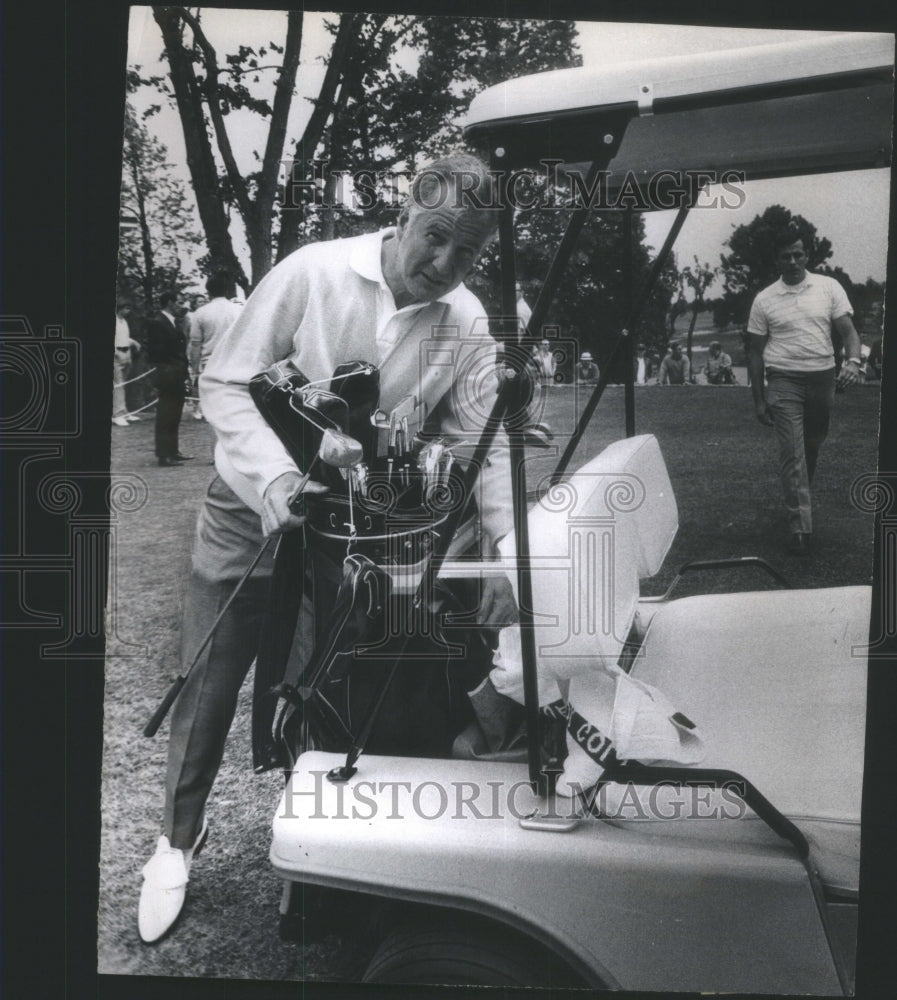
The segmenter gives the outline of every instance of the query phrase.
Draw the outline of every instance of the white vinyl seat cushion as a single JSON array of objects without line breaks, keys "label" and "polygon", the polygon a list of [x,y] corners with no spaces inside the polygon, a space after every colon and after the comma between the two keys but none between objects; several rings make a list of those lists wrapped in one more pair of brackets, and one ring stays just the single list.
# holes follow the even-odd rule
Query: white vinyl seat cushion
[{"label": "white vinyl seat cushion", "polygon": [[742,774],[808,836],[823,882],[849,892],[858,887],[861,792],[862,788],[867,663],[866,659],[872,588],[860,586],[688,597],[659,606],[632,669],[632,676],[660,688],[701,727],[707,751],[701,767],[730,769]]},{"label": "white vinyl seat cushion", "polygon": [[[678,514],[669,478],[656,439],[649,434],[615,442],[561,483],[555,486],[530,510],[528,519],[537,655],[543,689],[548,679],[565,679],[598,667],[616,665],[631,626],[639,598],[639,578],[656,574],[677,532]],[[499,549],[518,600],[515,564],[515,540],[512,532],[501,541]],[[509,677],[493,678],[499,690],[522,701],[522,693]],[[520,643],[507,637],[516,652]]]}]

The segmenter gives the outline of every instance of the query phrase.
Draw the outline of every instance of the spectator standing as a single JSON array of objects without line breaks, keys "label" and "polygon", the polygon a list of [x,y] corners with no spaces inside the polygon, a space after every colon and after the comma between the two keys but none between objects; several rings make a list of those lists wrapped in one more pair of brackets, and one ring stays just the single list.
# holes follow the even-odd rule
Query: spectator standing
[{"label": "spectator standing", "polygon": [[556,370],[556,359],[551,347],[549,340],[543,339],[538,346],[533,348],[533,357],[543,386],[547,386],[553,383]]},{"label": "spectator standing", "polygon": [[516,310],[519,321],[524,328],[528,328],[529,323],[532,316],[532,310],[525,298],[523,286],[519,281],[515,285],[517,295]]},{"label": "spectator standing", "polygon": [[644,344],[638,344],[636,350],[636,357],[634,360],[634,383],[637,385],[646,385],[653,374],[654,366],[651,359],[647,354],[646,348]]},{"label": "spectator standing", "polygon": [[188,379],[188,366],[185,335],[177,327],[177,316],[181,309],[179,294],[176,290],[165,290],[159,297],[160,311],[148,321],[146,328],[146,346],[148,359],[155,369],[153,377],[158,396],[156,410],[155,435],[155,452],[160,467],[175,467],[192,457],[180,454],[178,440],[179,430]]},{"label": "spectator standing", "polygon": [[190,346],[193,317],[197,310],[202,307],[205,301],[203,296],[198,294],[190,297],[189,309],[184,313],[180,321],[179,326],[185,337],[188,345],[189,383],[186,405],[186,410],[190,412],[195,420],[202,420],[198,397],[198,370],[194,367],[190,350]]},{"label": "spectator standing", "polygon": [[[216,343],[235,321],[240,314],[242,306],[237,302],[233,301],[234,289],[233,281],[226,272],[217,272],[209,277],[206,283],[209,302],[195,310],[190,317],[189,344],[189,358],[190,369],[197,381],[195,391],[198,395],[198,379],[204,370]],[[202,420],[201,401],[197,398],[193,408],[193,417],[198,420]]]},{"label": "spectator standing", "polygon": [[121,312],[117,310],[115,320],[112,423],[118,426],[125,426],[140,419],[136,415],[129,414],[126,397],[125,384],[130,376],[132,351],[139,348],[139,343],[131,338],[128,324]]}]

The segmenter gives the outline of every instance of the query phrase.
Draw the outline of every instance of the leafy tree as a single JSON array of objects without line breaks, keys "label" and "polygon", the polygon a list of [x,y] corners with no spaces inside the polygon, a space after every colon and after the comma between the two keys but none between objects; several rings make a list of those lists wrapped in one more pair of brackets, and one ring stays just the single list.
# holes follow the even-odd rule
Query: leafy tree
[{"label": "leafy tree", "polygon": [[[627,324],[632,308],[643,291],[654,258],[644,240],[644,220],[640,213],[628,214],[619,210],[594,211],[581,233],[548,312],[545,325],[559,327],[562,339],[574,339],[581,350],[589,350],[603,368],[621,329]],[[515,222],[517,251],[517,274],[532,305],[541,290],[545,273],[570,217],[568,212],[544,209],[541,201],[533,208],[518,212]],[[646,303],[633,336],[648,347],[663,351],[668,340],[665,319],[678,278],[672,256],[667,262]],[[497,243],[488,247],[467,283],[493,315],[501,313]],[[633,264],[630,290],[624,265],[627,219],[632,223]],[[530,331],[537,337],[542,331]]]},{"label": "leafy tree", "polygon": [[[183,128],[188,162],[199,211],[208,243],[211,269],[227,269],[247,291],[250,286],[234,252],[217,167],[207,126],[210,121],[222,162],[230,200],[236,204],[244,223],[250,251],[253,286],[272,266],[271,222],[286,134],[287,121],[294,90],[302,36],[302,12],[289,12],[284,47],[272,43],[270,48],[284,56],[278,67],[272,102],[254,98],[246,85],[246,77],[263,72],[258,60],[268,54],[264,48],[258,53],[244,45],[220,67],[216,51],[205,35],[199,18],[184,7],[153,7],[153,15],[162,32],[175,97]],[[247,108],[271,119],[260,170],[246,178],[239,169],[224,117],[236,108]],[[184,32],[189,31],[189,46]]]},{"label": "leafy tree", "polygon": [[[410,176],[425,163],[463,144],[459,121],[476,92],[510,77],[579,64],[574,23],[563,21],[538,22],[495,18],[424,18],[408,16],[391,18],[369,15],[356,21],[350,57],[343,60],[338,95],[331,106],[332,115],[322,135],[320,170],[329,179],[322,206],[282,215],[278,260],[304,240],[350,234],[391,224],[398,213],[397,182],[401,176]],[[332,196],[335,176],[364,178],[363,211]],[[405,67],[395,60],[400,45]]]},{"label": "leafy tree", "polygon": [[[309,120],[287,166],[285,190],[277,183],[285,148],[286,123],[295,89],[302,34],[302,12],[288,14],[285,41],[254,49],[246,45],[221,59],[204,32],[200,17],[184,7],[155,7],[152,12],[163,33],[173,95],[181,118],[192,181],[209,248],[210,267],[230,267],[246,288],[254,286],[272,265],[274,253],[273,225],[281,202],[275,259],[280,260],[303,242],[376,228],[395,218],[398,204],[392,180],[382,174],[415,170],[424,159],[440,153],[461,140],[457,120],[475,92],[508,76],[577,63],[573,22],[478,18],[458,19],[345,13],[328,26],[333,38],[326,74]],[[226,114],[239,107],[269,119],[268,137],[257,173],[240,174],[226,125]],[[251,259],[251,276],[247,281],[235,259],[228,229],[227,205],[235,206],[245,226]],[[366,171],[365,198],[355,206],[339,186],[339,175],[354,176]],[[257,96],[251,85],[273,70],[276,90],[272,102]],[[324,197],[295,197],[323,174]],[[152,76],[143,81],[168,92],[167,80]],[[400,67],[396,56],[401,46],[403,65],[418,60],[414,69]],[[272,51],[283,58],[264,64]],[[216,152],[225,170],[219,177]]]},{"label": "leafy tree", "polygon": [[172,173],[167,148],[149,133],[144,123],[140,121],[131,104],[127,102],[125,111],[121,203],[121,215],[124,223],[121,228],[117,288],[117,300],[145,316],[155,308],[155,295],[164,287],[183,287],[190,282],[184,273],[183,252],[188,245],[200,246],[202,241],[195,227],[193,211],[183,185]]},{"label": "leafy tree", "polygon": [[817,235],[816,227],[799,215],[794,215],[782,205],[772,205],[749,223],[736,227],[727,242],[730,252],[721,256],[721,270],[724,277],[724,290],[714,309],[714,319],[717,326],[723,327],[731,323],[742,325],[746,323],[752,301],[758,291],[775,281],[778,276],[774,258],[773,244],[776,236],[785,229],[793,229],[798,233],[808,254],[808,269],[819,270],[832,254],[832,245],[828,239]]},{"label": "leafy tree", "polygon": [[693,334],[698,315],[704,307],[706,291],[716,278],[719,268],[709,266],[709,262],[700,262],[698,257],[694,255],[694,264],[683,267],[679,273],[680,293],[680,300],[684,298],[685,289],[690,289],[692,293],[690,321],[686,337],[686,352],[690,363],[692,359]]}]

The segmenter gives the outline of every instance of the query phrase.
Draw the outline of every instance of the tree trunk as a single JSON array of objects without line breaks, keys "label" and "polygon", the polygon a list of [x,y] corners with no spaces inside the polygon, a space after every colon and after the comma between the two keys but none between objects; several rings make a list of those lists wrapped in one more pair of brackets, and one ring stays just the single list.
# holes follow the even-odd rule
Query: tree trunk
[{"label": "tree trunk", "polygon": [[701,298],[696,297],[693,303],[692,313],[687,334],[686,352],[690,363],[691,377],[694,378],[695,376],[692,363],[692,354],[693,332],[696,325],[697,318],[702,302]]},{"label": "tree trunk", "polygon": [[[296,145],[296,153],[291,163],[287,165],[286,184],[302,182],[309,175],[309,167],[333,109],[333,104],[342,75],[344,64],[358,42],[358,30],[365,15],[342,14],[324,80],[312,114],[302,136]],[[281,211],[276,259],[278,263],[298,248],[300,225],[306,214],[300,205]]]},{"label": "tree trunk", "polygon": [[253,290],[266,274],[271,270],[273,259],[273,251],[271,234],[272,228],[270,205],[266,207],[255,202],[251,216],[245,219],[245,225],[250,254],[251,286]]},{"label": "tree trunk", "polygon": [[202,99],[190,57],[183,45],[181,30],[181,19],[177,10],[154,6],[153,15],[161,30],[168,58],[171,78],[183,130],[188,164],[200,218],[206,238],[211,264],[211,270],[222,269],[230,271],[244,291],[249,291],[246,276],[234,252],[228,226],[228,220],[218,189],[218,174],[203,116]]},{"label": "tree trunk", "polygon": [[148,316],[155,308],[154,267],[154,258],[144,196],[136,163],[132,159],[130,163],[130,170],[137,204],[138,216],[141,238],[141,246],[144,263],[143,289],[145,304],[145,311]]}]

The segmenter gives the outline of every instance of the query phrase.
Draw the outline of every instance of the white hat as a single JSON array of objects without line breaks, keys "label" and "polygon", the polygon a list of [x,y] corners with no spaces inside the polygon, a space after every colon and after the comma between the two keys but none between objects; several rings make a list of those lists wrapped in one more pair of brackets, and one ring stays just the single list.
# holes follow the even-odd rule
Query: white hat
[{"label": "white hat", "polygon": [[584,351],[581,355],[581,361],[592,361],[592,356],[589,351]]}]

